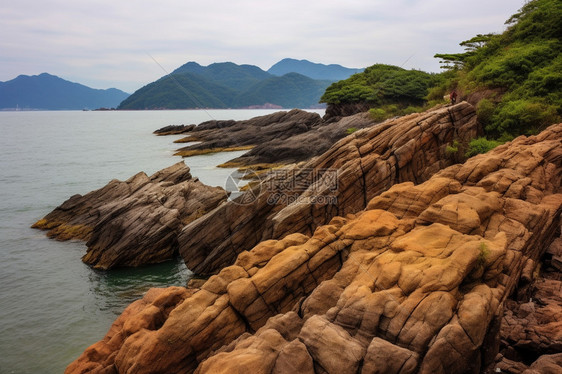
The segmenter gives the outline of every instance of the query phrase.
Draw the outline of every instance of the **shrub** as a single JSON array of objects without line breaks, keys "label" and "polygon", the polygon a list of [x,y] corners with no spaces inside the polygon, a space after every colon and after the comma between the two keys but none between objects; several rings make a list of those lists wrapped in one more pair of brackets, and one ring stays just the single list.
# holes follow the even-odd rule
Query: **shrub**
[{"label": "shrub", "polygon": [[458,153],[459,149],[459,144],[458,140],[455,139],[452,143],[452,144],[447,145],[446,149],[446,153],[450,155],[452,155]]},{"label": "shrub", "polygon": [[489,140],[483,137],[482,137],[471,140],[469,143],[468,149],[465,155],[466,157],[470,157],[474,156],[478,154],[482,154],[487,152],[501,144],[499,141]]},{"label": "shrub", "polygon": [[489,133],[498,135],[506,132],[510,134],[532,134],[555,122],[557,118],[556,108],[551,105],[543,104],[524,99],[503,102],[493,116],[491,122],[484,129]]},{"label": "shrub", "polygon": [[352,128],[348,128],[346,131],[347,134],[349,135],[357,131],[358,129],[355,127],[350,127]]},{"label": "shrub", "polygon": [[380,122],[386,119],[387,117],[387,113],[384,109],[380,108],[373,108],[369,110],[369,114],[370,113],[372,119],[377,122]]},{"label": "shrub", "polygon": [[362,102],[367,102],[373,105],[382,105],[395,103],[399,103],[404,106],[411,104],[418,105],[423,104],[429,87],[433,86],[438,78],[436,75],[416,70],[406,70],[396,66],[380,64],[376,64],[366,69],[363,73],[356,74],[345,80],[333,83],[326,90],[320,101],[331,104]]},{"label": "shrub", "polygon": [[402,116],[403,115],[406,115],[414,113],[418,113],[424,110],[423,107],[415,106],[409,106],[407,107],[401,111]]},{"label": "shrub", "polygon": [[490,125],[495,109],[495,104],[491,101],[487,99],[482,99],[478,104],[476,109],[477,117],[480,123],[484,126]]}]

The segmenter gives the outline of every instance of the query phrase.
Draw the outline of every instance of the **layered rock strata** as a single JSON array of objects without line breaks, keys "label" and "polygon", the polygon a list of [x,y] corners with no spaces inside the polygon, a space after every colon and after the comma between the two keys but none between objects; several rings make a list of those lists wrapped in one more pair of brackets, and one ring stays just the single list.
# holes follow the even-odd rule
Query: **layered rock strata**
[{"label": "layered rock strata", "polygon": [[[447,145],[454,141],[467,142],[476,135],[476,115],[473,107],[465,102],[453,106],[393,119],[356,132],[340,140],[322,155],[299,167],[277,170],[258,186],[236,200],[226,203],[210,214],[184,228],[179,238],[180,252],[188,267],[198,273],[212,273],[233,262],[237,254],[252,247],[263,240],[281,238],[288,234],[298,232],[310,235],[318,226],[328,223],[333,216],[357,212],[366,207],[368,201],[394,184],[408,181],[419,183],[428,179],[432,174],[453,163],[453,159],[446,151]],[[368,115],[364,113],[341,119],[339,124],[345,127]],[[211,226],[215,228],[211,233],[203,228]]]},{"label": "layered rock strata", "polygon": [[269,115],[256,117],[248,120],[238,121],[231,120],[225,121],[214,120],[205,122],[197,126],[192,125],[184,126],[167,126],[154,132],[158,135],[185,134],[189,136],[176,141],[180,143],[199,142],[179,149],[176,154],[184,157],[213,152],[236,150],[249,150],[247,153],[224,164],[239,167],[253,165],[288,164],[307,160],[324,152],[338,140],[346,136],[349,132],[373,125],[374,121],[367,115],[358,116],[353,119],[342,122],[336,121],[325,121],[316,113],[295,109],[288,112],[277,112]]},{"label": "layered rock strata", "polygon": [[[538,136],[521,137],[486,154],[472,158],[462,165],[452,165],[418,186],[410,182],[398,184],[369,201],[365,211],[331,219],[329,223],[318,227],[311,236],[295,233],[278,240],[267,240],[238,255],[235,262],[207,280],[200,288],[186,291],[185,298],[167,315],[145,297],[145,308],[109,333],[104,342],[121,335],[115,346],[95,344],[66,369],[68,373],[82,373],[96,366],[93,372],[114,373],[407,373],[474,373],[493,363],[498,347],[498,337],[506,298],[513,292],[531,262],[537,263],[557,232],[562,204],[562,124],[549,128]],[[559,355],[549,355],[532,365],[530,371],[559,363]],[[171,297],[178,292],[177,287],[159,291]]]},{"label": "layered rock strata", "polygon": [[288,112],[279,112],[242,121],[226,120],[213,120],[202,123],[192,129],[186,128],[187,137],[176,142],[187,142],[196,141],[200,143],[178,149],[177,155],[187,156],[210,150],[218,150],[236,147],[253,146],[276,139],[283,140],[294,135],[307,132],[323,122],[320,116],[316,113],[294,109]]},{"label": "layered rock strata", "polygon": [[227,198],[227,192],[221,188],[207,186],[191,176],[189,168],[181,162],[160,171],[149,177],[142,171],[126,181],[112,180],[104,187],[84,195],[74,195],[31,227],[48,230],[47,235],[58,240],[79,239],[87,241],[88,250],[82,260],[95,268],[104,269],[120,266],[136,266],[164,261],[172,258],[177,252],[177,237],[182,227],[212,210]]}]

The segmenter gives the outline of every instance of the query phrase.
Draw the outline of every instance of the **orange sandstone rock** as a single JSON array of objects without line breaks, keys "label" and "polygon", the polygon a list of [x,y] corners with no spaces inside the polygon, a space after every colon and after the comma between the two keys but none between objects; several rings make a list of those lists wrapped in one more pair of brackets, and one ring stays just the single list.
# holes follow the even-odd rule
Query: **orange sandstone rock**
[{"label": "orange sandstone rock", "polygon": [[[558,230],[562,199],[562,124],[558,124],[533,137],[521,137],[488,153],[442,170],[427,181],[415,186],[411,183],[397,184],[365,204],[366,210],[332,218],[309,235],[295,233],[278,240],[266,240],[247,251],[240,251],[230,266],[225,267],[175,307],[158,329],[142,329],[128,336],[120,346],[82,359],[81,363],[97,368],[92,372],[116,371],[120,373],[219,373],[223,372],[292,373],[296,370],[306,373],[358,373],[385,372],[454,373],[477,372],[494,361],[498,349],[492,343],[502,316],[506,298],[513,292],[527,263],[538,262]],[[547,358],[536,365],[555,366],[557,358]]]}]

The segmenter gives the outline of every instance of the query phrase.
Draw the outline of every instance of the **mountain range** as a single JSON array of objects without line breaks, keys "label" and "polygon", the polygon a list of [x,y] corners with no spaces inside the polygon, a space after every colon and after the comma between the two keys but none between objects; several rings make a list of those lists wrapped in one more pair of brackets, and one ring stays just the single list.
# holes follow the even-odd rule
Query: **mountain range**
[{"label": "mountain range", "polygon": [[119,105],[118,109],[180,109],[203,108],[237,108],[260,107],[283,108],[305,108],[318,107],[320,98],[328,86],[336,80],[343,79],[363,70],[346,68],[340,65],[327,65],[314,63],[304,60],[284,59],[265,71],[254,65],[238,65],[231,62],[215,63],[204,67],[195,62],[189,62],[176,69],[170,74],[139,89]]},{"label": "mountain range", "polygon": [[273,65],[267,72],[277,76],[281,76],[293,72],[298,73],[313,79],[337,81],[346,79],[354,74],[363,72],[364,69],[347,68],[340,65],[334,64],[327,65],[318,63],[314,63],[307,60],[299,60],[288,58],[286,58]]},{"label": "mountain range", "polygon": [[0,110],[20,109],[27,110],[75,110],[105,108],[113,108],[118,106],[129,94],[115,88],[105,89],[94,89],[78,83],[71,82],[47,73],[32,76],[20,75],[12,80],[0,83]]},{"label": "mountain range", "polygon": [[141,109],[182,109],[205,108],[309,108],[320,107],[319,100],[331,83],[347,78],[365,69],[353,69],[333,64],[327,65],[287,58],[276,63],[267,72],[254,65],[240,65],[230,62],[214,63],[205,67],[195,62],[189,62],[176,69],[171,73],[141,88],[131,95],[115,88],[105,89],[94,89],[78,83],[71,82],[47,73],[31,76],[21,75],[12,80],[0,83],[0,110],[75,110],[105,108],[112,108],[136,110]]}]

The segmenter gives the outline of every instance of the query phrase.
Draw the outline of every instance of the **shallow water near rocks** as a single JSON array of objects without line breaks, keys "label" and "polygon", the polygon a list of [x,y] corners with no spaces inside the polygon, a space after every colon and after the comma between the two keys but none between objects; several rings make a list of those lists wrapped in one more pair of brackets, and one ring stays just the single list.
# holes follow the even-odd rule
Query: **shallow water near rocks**
[{"label": "shallow water near rocks", "polygon": [[[180,260],[134,269],[119,269],[108,272],[94,271],[80,261],[86,250],[84,243],[79,241],[60,242],[48,239],[42,231],[31,229],[32,224],[74,194],[83,194],[101,187],[114,178],[124,180],[142,170],[149,175],[182,159],[173,155],[174,150],[182,146],[172,142],[182,136],[157,137],[151,132],[166,125],[199,123],[211,119],[246,119],[275,112],[271,110],[213,110],[209,111],[132,111],[89,112],[73,111],[49,112],[0,112],[0,295],[0,373],[59,373],[87,347],[103,337],[114,320],[128,304],[142,296],[148,288],[185,284],[192,274]],[[214,167],[244,153],[240,151],[192,157],[184,160],[193,174],[206,184],[223,186],[233,170]]]}]

